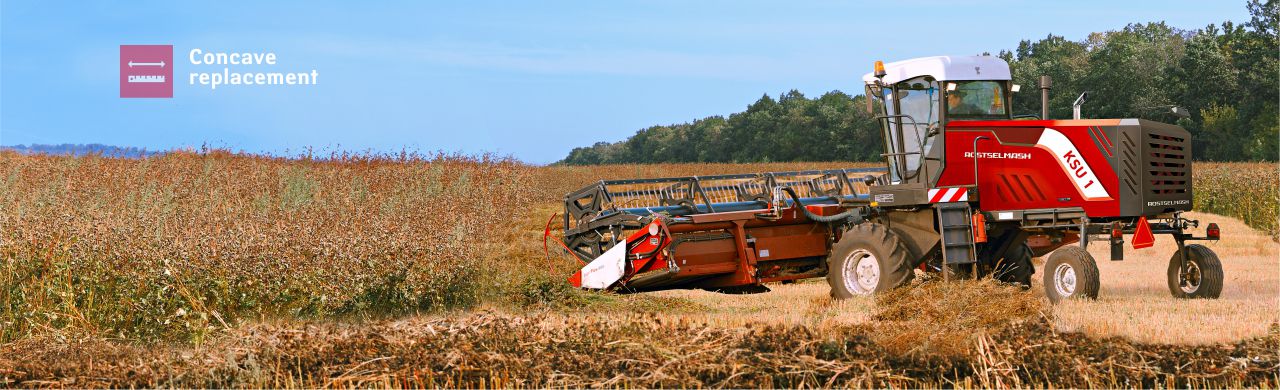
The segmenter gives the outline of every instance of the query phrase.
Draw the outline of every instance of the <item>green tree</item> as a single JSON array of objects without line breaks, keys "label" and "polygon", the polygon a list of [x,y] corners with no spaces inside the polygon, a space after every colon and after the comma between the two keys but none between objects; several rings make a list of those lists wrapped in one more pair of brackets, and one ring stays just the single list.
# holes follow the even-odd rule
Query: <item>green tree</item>
[{"label": "green tree", "polygon": [[[1024,86],[1024,92],[1013,97],[1013,113],[1039,115],[1041,105],[1037,90],[1040,75],[1051,75],[1054,84],[1049,103],[1051,119],[1070,118],[1072,101],[1083,91],[1091,92],[1082,114],[1089,118],[1141,118],[1176,123],[1192,132],[1196,159],[1218,160],[1277,160],[1280,144],[1280,39],[1277,26],[1280,15],[1276,0],[1250,0],[1245,4],[1251,19],[1240,25],[1229,21],[1195,30],[1180,30],[1160,22],[1128,25],[1118,30],[1093,33],[1079,42],[1053,35],[1035,41],[1023,40],[1012,50],[1001,51],[998,55],[1010,64],[1013,82]],[[838,160],[877,161],[883,149],[879,125],[865,110],[866,98],[833,91],[812,99],[793,89],[774,98],[766,94],[748,106],[743,112],[639,130],[627,140],[573,149],[563,163],[574,164],[669,162],[729,162]],[[1175,105],[1189,110],[1189,118],[1177,118],[1169,109]]]}]

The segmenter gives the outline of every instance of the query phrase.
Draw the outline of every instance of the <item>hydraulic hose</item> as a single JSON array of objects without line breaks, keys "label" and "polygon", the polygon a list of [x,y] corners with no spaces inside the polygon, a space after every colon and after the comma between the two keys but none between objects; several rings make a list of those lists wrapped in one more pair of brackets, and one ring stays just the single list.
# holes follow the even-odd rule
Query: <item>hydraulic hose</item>
[{"label": "hydraulic hose", "polygon": [[786,192],[792,199],[794,203],[804,214],[809,219],[818,222],[828,223],[833,222],[837,222],[854,216],[859,214],[858,210],[852,209],[846,211],[835,215],[827,216],[822,216],[814,214],[807,209],[793,189],[789,187],[783,187],[782,190]]}]

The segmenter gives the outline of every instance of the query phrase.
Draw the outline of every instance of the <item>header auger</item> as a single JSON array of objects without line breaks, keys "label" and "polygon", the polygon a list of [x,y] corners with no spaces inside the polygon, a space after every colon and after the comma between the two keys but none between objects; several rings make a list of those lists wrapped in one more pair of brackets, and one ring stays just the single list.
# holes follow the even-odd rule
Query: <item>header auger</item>
[{"label": "header auger", "polygon": [[569,279],[577,287],[628,292],[680,288],[698,288],[728,292],[768,291],[764,284],[825,276],[838,299],[875,293],[907,284],[918,272],[938,272],[947,277],[989,277],[1030,287],[1033,257],[1049,254],[1043,270],[1046,294],[1054,302],[1067,298],[1096,298],[1099,286],[1098,269],[1086,245],[1104,237],[1110,243],[1112,260],[1123,260],[1125,235],[1136,249],[1151,246],[1155,234],[1169,234],[1179,245],[1167,269],[1171,294],[1184,298],[1217,298],[1222,288],[1222,266],[1210,249],[1187,241],[1219,239],[1218,226],[1209,223],[1205,237],[1188,233],[1200,223],[1180,216],[1192,205],[1190,135],[1178,126],[1136,119],[1015,119],[1010,109],[1014,91],[1007,63],[992,56],[922,58],[875,66],[863,79],[885,141],[884,167],[877,168],[600,181],[565,196],[564,249],[586,265]]}]

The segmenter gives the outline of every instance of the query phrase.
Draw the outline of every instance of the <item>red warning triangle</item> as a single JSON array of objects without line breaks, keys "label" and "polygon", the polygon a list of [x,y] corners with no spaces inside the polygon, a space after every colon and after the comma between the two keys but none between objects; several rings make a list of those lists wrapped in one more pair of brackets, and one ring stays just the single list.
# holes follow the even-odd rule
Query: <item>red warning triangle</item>
[{"label": "red warning triangle", "polygon": [[1140,249],[1150,247],[1154,245],[1154,236],[1148,223],[1145,217],[1140,217],[1135,233],[1133,234],[1132,245],[1134,249]]}]

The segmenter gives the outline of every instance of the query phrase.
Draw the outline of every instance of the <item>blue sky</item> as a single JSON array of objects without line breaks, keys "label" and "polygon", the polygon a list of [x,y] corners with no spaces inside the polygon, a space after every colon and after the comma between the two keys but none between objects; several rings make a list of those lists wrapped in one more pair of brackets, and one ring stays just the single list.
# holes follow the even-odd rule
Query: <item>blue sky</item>
[{"label": "blue sky", "polygon": [[[65,2],[0,0],[0,145],[76,143],[101,143],[159,150],[203,144],[251,152],[295,155],[308,146],[316,150],[493,152],[533,163],[547,163],[563,158],[572,147],[623,139],[641,128],[740,111],[761,96],[796,89],[810,96],[836,89],[860,93],[859,78],[877,58],[888,61],[928,55],[994,53],[1052,33],[1078,41],[1091,32],[1118,29],[1131,22],[1164,21],[1175,27],[1193,29],[1227,20],[1248,21],[1244,1],[1087,1],[1053,2],[989,1],[768,2],[739,1],[567,2],[251,2],[247,1]],[[188,73],[221,71],[221,66],[192,65],[185,57],[195,47],[207,51],[276,53],[276,66],[232,66],[234,71],[319,72],[319,84],[308,86],[227,86],[216,89],[186,83]],[[119,99],[118,59],[121,44],[174,44],[175,88],[173,99]]]}]

